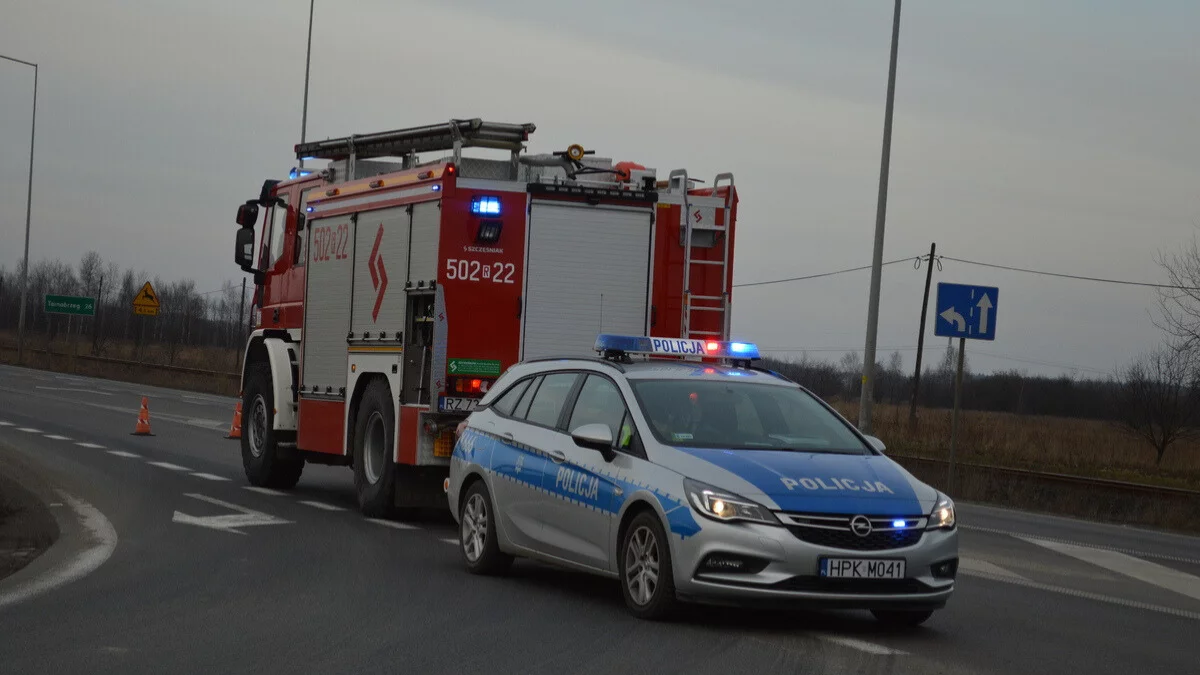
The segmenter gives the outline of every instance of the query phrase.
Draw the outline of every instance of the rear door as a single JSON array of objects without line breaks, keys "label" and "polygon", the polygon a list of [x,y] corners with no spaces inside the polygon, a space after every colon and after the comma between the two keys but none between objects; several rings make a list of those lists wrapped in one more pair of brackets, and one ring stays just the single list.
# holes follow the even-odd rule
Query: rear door
[{"label": "rear door", "polygon": [[530,209],[522,330],[522,359],[562,355],[580,356],[591,354],[598,333],[646,335],[649,325],[650,259],[652,251],[652,209],[645,207],[627,207],[533,200]]}]

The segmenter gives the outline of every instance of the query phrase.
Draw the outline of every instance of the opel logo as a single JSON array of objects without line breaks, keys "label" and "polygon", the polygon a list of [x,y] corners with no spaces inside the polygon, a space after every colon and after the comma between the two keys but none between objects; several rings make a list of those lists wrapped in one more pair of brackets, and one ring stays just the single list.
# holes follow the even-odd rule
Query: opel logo
[{"label": "opel logo", "polygon": [[860,537],[865,537],[872,533],[872,526],[868,518],[862,515],[856,515],[850,521],[850,530],[856,535]]}]

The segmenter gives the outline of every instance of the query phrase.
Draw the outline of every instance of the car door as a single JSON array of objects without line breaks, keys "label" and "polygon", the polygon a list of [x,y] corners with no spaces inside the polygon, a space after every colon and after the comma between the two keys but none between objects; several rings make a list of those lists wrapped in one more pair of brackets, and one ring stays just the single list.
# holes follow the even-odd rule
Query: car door
[{"label": "car door", "polygon": [[596,372],[583,375],[562,418],[550,452],[551,464],[547,465],[543,488],[553,498],[542,513],[543,527],[541,535],[548,552],[566,560],[600,570],[612,570],[609,540],[618,501],[624,491],[616,478],[619,468],[607,459],[601,451],[576,445],[569,433],[589,424],[602,424],[610,428],[615,446],[622,441],[626,408],[624,400],[614,381]]},{"label": "car door", "polygon": [[489,437],[490,455],[480,459],[491,472],[491,488],[495,509],[495,519],[509,542],[525,548],[535,548],[541,524],[535,516],[546,459],[541,455],[529,451],[517,438],[529,439],[522,429],[525,424],[522,418],[542,380],[539,374],[516,382],[490,406],[491,415],[479,426]]}]

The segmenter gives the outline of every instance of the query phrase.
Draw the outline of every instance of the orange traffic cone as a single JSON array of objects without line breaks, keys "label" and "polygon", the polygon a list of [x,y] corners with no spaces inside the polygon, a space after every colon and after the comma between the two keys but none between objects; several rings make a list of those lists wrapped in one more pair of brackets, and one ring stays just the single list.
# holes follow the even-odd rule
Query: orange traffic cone
[{"label": "orange traffic cone", "polygon": [[230,430],[226,438],[229,439],[240,439],[242,431],[241,427],[242,411],[242,403],[238,401],[235,410]]},{"label": "orange traffic cone", "polygon": [[143,397],[135,429],[132,435],[148,436],[152,436],[148,408],[148,397]]}]

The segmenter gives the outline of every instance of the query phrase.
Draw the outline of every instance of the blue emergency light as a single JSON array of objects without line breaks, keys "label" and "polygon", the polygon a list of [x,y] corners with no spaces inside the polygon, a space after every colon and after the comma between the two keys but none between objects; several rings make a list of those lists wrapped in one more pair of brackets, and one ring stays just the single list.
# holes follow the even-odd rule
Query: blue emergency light
[{"label": "blue emergency light", "polygon": [[493,216],[501,214],[501,209],[500,198],[493,196],[479,196],[472,199],[471,212],[478,215],[491,215]]},{"label": "blue emergency light", "polygon": [[595,345],[595,350],[602,354],[620,353],[625,354],[639,354],[665,356],[706,357],[740,360],[756,360],[760,358],[758,347],[754,343],[672,338],[661,338],[645,336],[627,336],[604,334],[598,336]]}]

